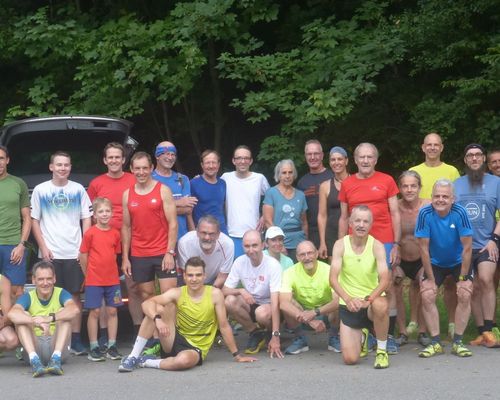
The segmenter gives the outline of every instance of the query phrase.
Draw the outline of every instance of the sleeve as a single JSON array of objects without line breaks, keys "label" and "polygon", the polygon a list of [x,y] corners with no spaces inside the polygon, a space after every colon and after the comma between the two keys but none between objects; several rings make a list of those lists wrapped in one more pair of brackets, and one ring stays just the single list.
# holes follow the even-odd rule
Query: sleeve
[{"label": "sleeve", "polygon": [[195,197],[198,197],[197,186],[197,178],[192,178],[190,182],[190,187],[191,195]]},{"label": "sleeve", "polygon": [[38,187],[35,187],[32,194],[31,199],[31,217],[40,221],[41,217],[40,196]]},{"label": "sleeve", "polygon": [[282,273],[282,280],[281,285],[280,292],[287,293],[292,293],[292,286],[291,277],[292,271],[293,270],[289,269]]},{"label": "sleeve", "polygon": [[121,237],[120,232],[116,229],[114,229],[115,235],[115,254],[121,254]]},{"label": "sleeve", "polygon": [[191,196],[191,187],[189,178],[185,175],[181,174],[179,174],[180,178],[181,176],[183,180],[182,191],[182,195],[183,197],[187,196]]},{"label": "sleeve", "polygon": [[417,217],[414,234],[416,238],[430,238],[430,225],[427,220],[429,216],[429,209],[428,207],[424,207],[419,210],[419,213]]},{"label": "sleeve", "polygon": [[281,282],[282,276],[281,267],[279,263],[275,260],[273,259],[271,274],[270,279],[270,292],[272,293],[279,292],[281,288]]},{"label": "sleeve", "polygon": [[499,210],[500,210],[500,178],[496,179],[497,186],[496,195],[496,209]]},{"label": "sleeve", "polygon": [[59,297],[59,301],[61,306],[64,306],[67,301],[72,300],[72,296],[69,292],[64,289],[62,289]]},{"label": "sleeve", "polygon": [[17,299],[15,304],[18,304],[22,306],[25,311],[27,311],[30,307],[31,303],[31,299],[29,293],[25,293],[22,295]]},{"label": "sleeve", "polygon": [[225,286],[229,288],[233,288],[233,289],[237,287],[240,281],[239,275],[238,272],[238,262],[237,264],[238,258],[233,264],[233,265],[225,282],[224,285]]},{"label": "sleeve", "polygon": [[84,233],[80,247],[80,253],[88,253],[91,246],[92,238],[92,233],[93,229],[89,229]]},{"label": "sleeve", "polygon": [[454,208],[456,211],[457,217],[458,215],[457,222],[458,232],[460,237],[471,236],[473,235],[473,232],[471,224],[466,210],[461,206],[457,204],[455,204],[452,209],[452,212]]},{"label": "sleeve", "polygon": [[390,176],[388,176],[388,198],[390,198],[397,195],[399,192],[398,186],[397,185],[394,179]]},{"label": "sleeve", "polygon": [[[302,191],[299,191],[301,197],[301,201],[302,205],[301,213],[306,212],[308,209],[308,207],[305,195]],[[298,190],[297,188],[296,190]]]},{"label": "sleeve", "polygon": [[98,198],[96,184],[94,178],[90,183],[87,190],[87,193],[92,203],[97,196]]},{"label": "sleeve", "polygon": [[19,179],[20,183],[19,181],[21,191],[20,196],[20,206],[21,208],[30,207],[29,193],[28,188],[25,182],[21,179]]},{"label": "sleeve", "polygon": [[83,219],[91,217],[93,214],[92,208],[92,204],[88,195],[84,188],[82,186],[81,191],[81,205],[80,218]]},{"label": "sleeve", "polygon": [[452,167],[453,169],[451,176],[451,181],[454,181],[460,177],[459,171],[454,167]]},{"label": "sleeve", "polygon": [[346,192],[346,187],[345,182],[343,182],[340,189],[338,196],[338,199],[340,202],[347,203]]},{"label": "sleeve", "polygon": [[264,175],[262,175],[261,190],[261,195],[264,195],[270,188],[270,186],[267,179]]},{"label": "sleeve", "polygon": [[267,205],[274,206],[274,197],[273,192],[274,192],[273,188],[269,188],[265,193],[263,201],[263,204]]},{"label": "sleeve", "polygon": [[225,258],[224,262],[220,270],[221,273],[230,273],[233,262],[234,256],[234,243],[230,239],[225,247],[223,242],[219,242],[220,245],[223,250],[223,251]]}]

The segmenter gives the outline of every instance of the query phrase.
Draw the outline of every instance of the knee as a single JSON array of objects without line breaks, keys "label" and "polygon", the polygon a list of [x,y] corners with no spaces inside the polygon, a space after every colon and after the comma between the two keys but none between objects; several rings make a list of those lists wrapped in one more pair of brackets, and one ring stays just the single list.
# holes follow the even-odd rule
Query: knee
[{"label": "knee", "polygon": [[265,306],[261,306],[256,309],[255,314],[257,321],[262,322],[266,322],[271,319],[271,312],[270,307]]},{"label": "knee", "polygon": [[421,293],[421,300],[423,305],[431,305],[435,303],[436,297],[436,296],[433,290],[427,290],[422,292]]},{"label": "knee", "polygon": [[108,307],[106,310],[106,312],[109,318],[110,317],[116,317],[117,315],[117,309],[114,307]]},{"label": "knee", "polygon": [[98,319],[100,315],[100,310],[101,309],[98,308],[90,310],[89,315],[89,317],[91,317],[95,319]]},{"label": "knee", "polygon": [[226,308],[230,311],[232,311],[235,309],[237,302],[236,296],[230,295],[225,298],[225,304]]},{"label": "knee", "polygon": [[383,315],[388,313],[389,304],[387,299],[388,298],[379,296],[375,299],[374,300],[371,306],[373,313],[378,316]]},{"label": "knee", "polygon": [[354,355],[356,354],[343,353],[343,360],[344,364],[349,365],[353,365],[357,364],[358,360],[359,360],[359,356]]},{"label": "knee", "polygon": [[457,299],[458,303],[462,304],[466,304],[470,303],[471,299],[471,292],[465,289],[461,289],[457,291]]},{"label": "knee", "polygon": [[187,369],[192,368],[192,367],[197,364],[193,361],[193,357],[191,357],[187,355],[181,353],[176,357],[177,359],[176,360],[177,364],[180,369]]}]

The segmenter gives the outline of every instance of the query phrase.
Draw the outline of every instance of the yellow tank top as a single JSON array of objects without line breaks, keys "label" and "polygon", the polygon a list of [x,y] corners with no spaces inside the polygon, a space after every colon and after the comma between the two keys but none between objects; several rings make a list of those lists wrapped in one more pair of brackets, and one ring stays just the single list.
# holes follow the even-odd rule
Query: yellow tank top
[{"label": "yellow tank top", "polygon": [[205,288],[201,300],[196,302],[192,300],[187,291],[187,286],[182,286],[180,296],[177,305],[177,328],[180,334],[192,345],[198,348],[202,351],[202,358],[205,359],[207,354],[213,343],[217,330],[217,320],[214,305],[212,301],[212,287],[205,284]]},{"label": "yellow tank top", "polygon": [[[60,303],[60,296],[62,289],[58,287],[54,287],[52,295],[47,305],[43,305],[40,301],[36,293],[36,289],[34,289],[29,292],[30,300],[30,306],[27,312],[32,316],[46,316],[51,313],[55,313],[59,311],[62,307]],[[40,336],[43,334],[43,330],[39,327],[35,327],[34,332],[36,336]],[[53,335],[55,331],[55,323],[50,323],[50,327],[49,329],[50,335]]]},{"label": "yellow tank top", "polygon": [[[352,248],[349,235],[344,236],[344,255],[342,259],[342,268],[339,277],[339,282],[342,288],[347,292],[350,297],[357,298],[363,298],[371,293],[378,285],[379,279],[377,269],[376,260],[373,251],[374,238],[369,234],[364,251],[360,254],[355,254]],[[344,301],[340,298],[340,304],[345,305]]]}]

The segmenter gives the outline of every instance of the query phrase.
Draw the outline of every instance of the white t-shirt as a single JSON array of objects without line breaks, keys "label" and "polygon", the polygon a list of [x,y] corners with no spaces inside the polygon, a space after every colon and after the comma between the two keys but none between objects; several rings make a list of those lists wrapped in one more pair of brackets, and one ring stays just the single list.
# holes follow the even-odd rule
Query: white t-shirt
[{"label": "white t-shirt", "polygon": [[257,304],[269,304],[271,293],[279,292],[281,285],[281,267],[279,262],[275,259],[267,255],[263,254],[263,258],[261,264],[255,267],[251,263],[250,259],[247,255],[243,255],[237,258],[234,262],[231,271],[224,285],[230,288],[236,288],[240,282],[244,288],[253,296]]},{"label": "white t-shirt", "polygon": [[229,235],[233,237],[242,238],[245,232],[251,229],[255,229],[259,220],[259,209],[261,198],[270,187],[268,182],[264,175],[253,172],[246,178],[242,179],[238,178],[235,171],[224,174],[220,178],[226,181],[226,202],[227,224]]},{"label": "white t-shirt", "polygon": [[205,283],[210,284],[214,283],[219,273],[229,273],[233,262],[234,254],[234,243],[228,236],[221,232],[216,244],[215,248],[211,254],[204,253],[199,244],[199,240],[196,231],[190,231],[181,238],[178,243],[178,253],[177,264],[179,268],[183,269],[187,260],[192,257],[199,257],[206,263],[205,272],[206,276]]},{"label": "white t-shirt", "polygon": [[[43,237],[47,246],[52,252],[55,259],[77,259],[82,237],[80,224],[80,220],[91,217],[92,215],[92,204],[84,188],[81,184],[71,181],[64,186],[56,186],[50,181],[46,181],[36,186],[33,191],[31,199],[31,217],[39,221]],[[41,256],[40,250],[38,255]]]}]

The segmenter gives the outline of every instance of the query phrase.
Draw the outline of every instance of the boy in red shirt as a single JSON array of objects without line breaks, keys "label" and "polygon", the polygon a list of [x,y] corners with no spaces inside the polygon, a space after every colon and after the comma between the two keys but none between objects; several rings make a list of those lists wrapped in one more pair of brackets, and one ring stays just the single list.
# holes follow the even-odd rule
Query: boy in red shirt
[{"label": "boy in red shirt", "polygon": [[[104,361],[106,357],[117,361],[122,358],[116,347],[116,341],[118,325],[117,308],[122,305],[122,301],[116,256],[120,251],[120,234],[118,230],[109,226],[112,215],[112,203],[108,198],[97,197],[93,203],[94,216],[97,223],[85,232],[80,249],[80,262],[85,278],[85,307],[89,309],[89,313],[87,327],[90,344],[89,361]],[[106,354],[103,354],[99,348],[97,337],[98,331],[99,310],[104,300],[108,317],[108,343]]]}]

